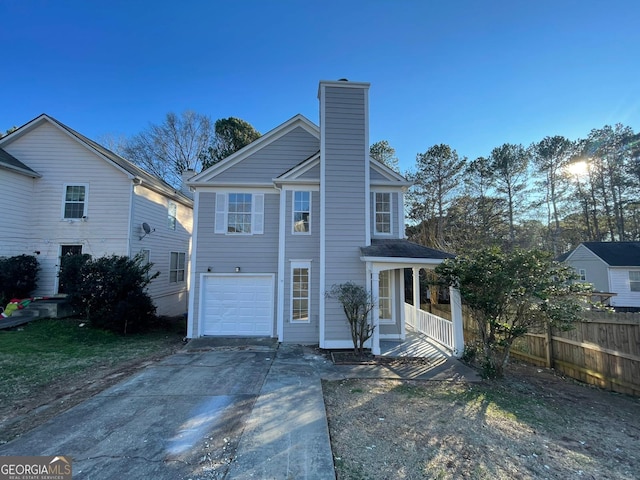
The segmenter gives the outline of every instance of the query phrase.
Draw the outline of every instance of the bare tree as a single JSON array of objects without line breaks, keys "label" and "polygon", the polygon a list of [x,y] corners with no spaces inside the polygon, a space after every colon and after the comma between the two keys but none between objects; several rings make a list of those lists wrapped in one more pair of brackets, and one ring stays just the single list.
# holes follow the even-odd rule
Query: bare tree
[{"label": "bare tree", "polygon": [[202,166],[201,159],[202,154],[210,144],[213,137],[213,129],[210,117],[188,110],[179,116],[172,112],[168,113],[164,121],[160,124],[152,124],[144,131],[136,135],[129,141],[124,149],[124,156],[148,171],[163,179],[169,184],[178,187],[181,182],[181,174],[186,170],[200,171]]}]

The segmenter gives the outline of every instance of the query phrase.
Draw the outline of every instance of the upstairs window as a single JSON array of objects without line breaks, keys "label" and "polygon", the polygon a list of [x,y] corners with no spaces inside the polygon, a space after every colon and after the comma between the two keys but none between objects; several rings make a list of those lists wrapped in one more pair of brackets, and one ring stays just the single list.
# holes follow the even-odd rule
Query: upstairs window
[{"label": "upstairs window", "polygon": [[310,233],[310,219],[311,197],[311,192],[307,191],[295,191],[293,194],[293,234],[299,234]]},{"label": "upstairs window", "polygon": [[640,292],[640,270],[636,270],[638,271],[629,271],[629,277],[630,291],[635,292]]},{"label": "upstairs window", "polygon": [[579,269],[579,280],[583,282],[586,282],[586,269]]},{"label": "upstairs window", "polygon": [[184,282],[185,278],[185,268],[186,254],[182,252],[171,252],[170,255],[169,282],[172,283],[180,283]]},{"label": "upstairs window", "polygon": [[375,195],[374,209],[375,221],[375,234],[391,234],[391,194],[389,193],[376,192]]},{"label": "upstairs window", "polygon": [[262,234],[264,229],[264,194],[238,193],[216,193],[215,233],[230,234],[243,234],[247,235],[256,234]]},{"label": "upstairs window", "polygon": [[177,204],[170,202],[168,204],[168,228],[171,230],[175,230],[176,228]]},{"label": "upstairs window", "polygon": [[80,219],[86,216],[86,209],[87,185],[66,185],[65,190],[63,212],[63,219]]}]

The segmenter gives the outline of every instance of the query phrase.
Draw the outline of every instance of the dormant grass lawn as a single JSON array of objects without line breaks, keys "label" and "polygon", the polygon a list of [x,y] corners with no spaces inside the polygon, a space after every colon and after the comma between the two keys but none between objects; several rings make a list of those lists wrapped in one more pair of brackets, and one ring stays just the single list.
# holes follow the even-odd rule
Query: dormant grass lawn
[{"label": "dormant grass lawn", "polygon": [[185,332],[183,322],[172,323],[165,328],[146,334],[121,336],[105,331],[89,328],[84,321],[74,319],[43,319],[9,330],[0,330],[0,429],[16,415],[23,415],[30,409],[54,400],[59,396],[78,389],[82,382],[100,382],[101,378],[117,370],[138,364],[152,358],[164,356],[180,347]]}]

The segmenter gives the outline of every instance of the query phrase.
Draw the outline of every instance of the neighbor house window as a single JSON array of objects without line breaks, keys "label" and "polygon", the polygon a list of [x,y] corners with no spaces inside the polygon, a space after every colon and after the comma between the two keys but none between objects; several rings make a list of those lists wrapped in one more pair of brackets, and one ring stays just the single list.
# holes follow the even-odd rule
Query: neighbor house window
[{"label": "neighbor house window", "polygon": [[310,294],[310,262],[292,262],[291,269],[291,320],[293,322],[309,322]]},{"label": "neighbor house window", "polygon": [[379,319],[381,323],[393,323],[392,308],[392,300],[391,277],[391,271],[386,270],[379,273],[379,293],[378,297],[379,313]]},{"label": "neighbor house window", "polygon": [[579,269],[579,277],[580,281],[586,282],[586,269]]},{"label": "neighbor house window", "polygon": [[636,292],[640,292],[640,270],[636,271],[629,271],[629,277],[630,291]]},{"label": "neighbor house window", "polygon": [[177,204],[170,202],[168,204],[168,228],[171,230],[175,230],[176,228]]},{"label": "neighbor house window", "polygon": [[310,218],[311,196],[311,192],[307,191],[295,191],[293,194],[293,234],[304,233],[310,233]]},{"label": "neighbor house window", "polygon": [[66,185],[64,198],[63,217],[65,219],[80,219],[86,216],[87,185]]},{"label": "neighbor house window", "polygon": [[264,227],[264,194],[240,193],[216,193],[216,204],[215,233],[238,234],[262,234]]},{"label": "neighbor house window", "polygon": [[375,209],[375,233],[382,234],[391,234],[391,193],[386,193],[376,192],[374,205]]},{"label": "neighbor house window", "polygon": [[185,278],[185,262],[186,254],[181,252],[171,252],[170,257],[169,279],[170,283],[179,283],[184,282]]}]

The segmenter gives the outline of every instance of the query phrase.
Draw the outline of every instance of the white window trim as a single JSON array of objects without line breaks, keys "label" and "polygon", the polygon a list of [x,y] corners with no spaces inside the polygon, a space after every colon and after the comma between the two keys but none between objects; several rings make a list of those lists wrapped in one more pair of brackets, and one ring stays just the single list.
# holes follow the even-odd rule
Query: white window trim
[{"label": "white window trim", "polygon": [[633,290],[631,287],[632,283],[640,283],[640,280],[632,280],[631,278],[631,274],[633,273],[640,272],[640,270],[630,270],[628,271],[629,287],[629,291],[635,293],[640,292],[640,290]]},{"label": "white window trim", "polygon": [[[83,183],[65,183],[63,187],[62,198],[61,218],[63,221],[74,222],[83,221],[87,216],[88,208],[89,188],[89,184]],[[79,218],[65,218],[66,195],[67,187],[71,186],[81,186],[85,188],[85,198],[83,208],[83,215]]]},{"label": "white window trim", "polygon": [[[175,231],[176,229],[177,222],[178,208],[177,204],[175,202],[169,201],[167,205],[167,226],[169,230]],[[171,210],[173,206],[174,211],[174,215],[171,214]],[[173,222],[171,222],[171,219],[173,219]]]},{"label": "white window trim", "polygon": [[[390,308],[391,318],[387,319],[380,318],[379,321],[380,324],[384,324],[391,325],[396,323],[395,318],[395,294],[394,296],[395,288],[395,276],[393,270],[385,270],[380,271],[379,276],[386,272],[389,276],[389,290]],[[379,300],[379,291],[378,293],[378,302]]]},{"label": "white window trim", "polygon": [[[169,284],[180,284],[186,282],[187,264],[187,257],[185,252],[175,251],[170,251],[169,261],[168,276]],[[179,267],[179,263],[180,255],[184,255],[184,264],[182,269],[178,268],[174,270],[171,269],[171,258],[173,254],[177,254],[177,263],[176,267]],[[183,271],[183,276],[182,280],[178,280],[177,272],[181,270]],[[172,271],[176,271],[176,281],[171,281],[171,275]]]},{"label": "white window trim", "polygon": [[[393,210],[393,192],[387,191],[373,191],[373,212],[374,234],[377,236],[393,236],[393,223],[394,219]],[[377,200],[376,198],[377,194],[385,194],[389,195],[389,212],[381,212],[384,213],[389,213],[389,232],[382,232],[378,230],[377,215]]]},{"label": "white window trim", "polygon": [[[293,235],[311,235],[312,213],[312,199],[313,195],[311,191],[307,190],[293,190],[291,197],[291,230]],[[295,205],[295,194],[299,192],[302,193],[309,193],[309,209],[308,213],[309,217],[309,230],[306,232],[301,232],[295,231],[295,212],[296,214]]]},{"label": "white window trim", "polygon": [[[290,295],[289,318],[290,324],[309,324],[311,321],[311,261],[293,261],[292,259],[290,266]],[[294,290],[294,268],[306,268],[308,272],[307,302],[307,320],[293,320]]]},{"label": "white window trim", "polygon": [[[256,193],[238,190],[238,191],[216,192],[216,201],[214,225],[214,233],[232,236],[247,236],[264,234],[264,227],[265,217],[264,213],[265,193]],[[229,202],[229,194],[247,194],[251,195],[251,232],[228,232]]]},{"label": "white window trim", "polygon": [[580,269],[579,268],[578,273],[580,281],[587,282],[586,269]]}]

